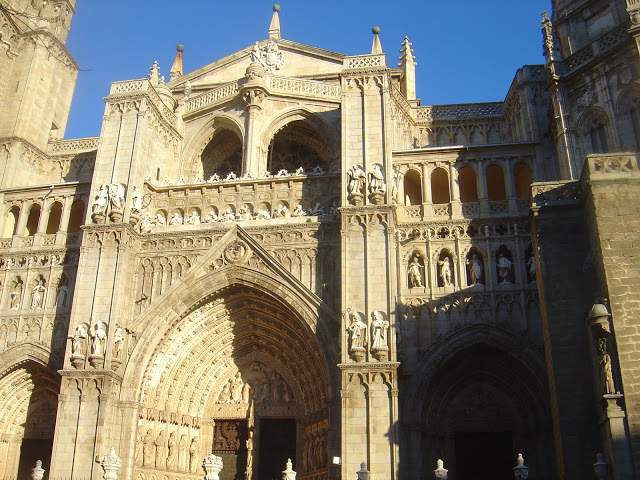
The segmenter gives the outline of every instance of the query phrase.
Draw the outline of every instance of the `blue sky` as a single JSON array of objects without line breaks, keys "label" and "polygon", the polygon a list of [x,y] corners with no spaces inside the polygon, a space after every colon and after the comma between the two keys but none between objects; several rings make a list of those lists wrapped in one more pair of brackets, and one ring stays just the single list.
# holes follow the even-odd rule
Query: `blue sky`
[{"label": "blue sky", "polygon": [[[397,2],[374,0],[284,0],[279,2],[282,38],[350,55],[370,52],[372,38],[371,27],[377,24],[381,29],[380,39],[389,66],[394,66],[404,35],[409,36],[417,63],[416,72],[417,95],[423,105],[496,101],[503,100],[517,69],[522,65],[543,63],[539,16],[543,10],[550,11],[550,0],[429,0]],[[104,107],[103,97],[107,95],[110,82],[145,77],[153,60],[159,61],[161,74],[167,77],[178,43],[184,44],[184,72],[191,71],[267,37],[274,1],[166,0],[78,0],[67,43],[68,48],[82,69],[79,73],[65,138],[75,138],[99,135]]]}]

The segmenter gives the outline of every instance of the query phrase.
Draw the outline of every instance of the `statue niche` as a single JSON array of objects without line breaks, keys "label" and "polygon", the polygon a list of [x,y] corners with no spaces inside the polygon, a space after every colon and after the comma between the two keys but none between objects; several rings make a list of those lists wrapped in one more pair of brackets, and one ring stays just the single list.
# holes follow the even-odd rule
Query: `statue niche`
[{"label": "statue niche", "polygon": [[293,399],[293,394],[291,388],[280,374],[260,362],[254,361],[249,366],[244,372],[238,371],[224,384],[217,398],[217,404],[242,405],[247,407],[252,401],[258,404],[275,404],[290,403]]}]

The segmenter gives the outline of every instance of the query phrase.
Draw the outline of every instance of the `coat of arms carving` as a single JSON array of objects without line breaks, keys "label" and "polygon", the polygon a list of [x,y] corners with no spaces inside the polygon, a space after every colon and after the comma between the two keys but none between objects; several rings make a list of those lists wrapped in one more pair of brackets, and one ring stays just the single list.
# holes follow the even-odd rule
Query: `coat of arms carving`
[{"label": "coat of arms carving", "polygon": [[280,69],[284,63],[285,53],[280,51],[276,43],[272,39],[265,46],[260,47],[257,41],[249,55],[252,63],[256,62],[262,65],[270,74],[274,74],[276,70]]}]

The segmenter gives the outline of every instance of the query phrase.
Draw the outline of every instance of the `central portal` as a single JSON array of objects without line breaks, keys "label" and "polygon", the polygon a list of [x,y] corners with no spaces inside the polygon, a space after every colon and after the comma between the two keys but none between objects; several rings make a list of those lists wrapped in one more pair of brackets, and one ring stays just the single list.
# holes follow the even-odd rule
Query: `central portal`
[{"label": "central portal", "polygon": [[288,458],[296,465],[296,424],[295,419],[260,419],[259,463],[258,480],[280,480]]}]

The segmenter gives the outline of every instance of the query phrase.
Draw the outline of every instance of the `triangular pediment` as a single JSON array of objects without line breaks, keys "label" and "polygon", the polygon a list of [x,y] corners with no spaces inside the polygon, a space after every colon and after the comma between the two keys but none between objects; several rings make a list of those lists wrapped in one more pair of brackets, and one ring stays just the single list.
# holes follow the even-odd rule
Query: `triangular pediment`
[{"label": "triangular pediment", "polygon": [[[280,52],[284,52],[284,61],[279,69],[274,72],[278,76],[313,79],[320,79],[327,76],[336,75],[342,70],[345,55],[283,39],[274,40]],[[250,54],[255,45],[253,44],[243,49],[183,75],[169,82],[168,86],[173,89],[180,89],[188,80],[195,95],[205,88],[221,85],[244,78],[245,72],[251,61]],[[258,42],[258,46],[262,48],[273,40],[267,39]]]}]

